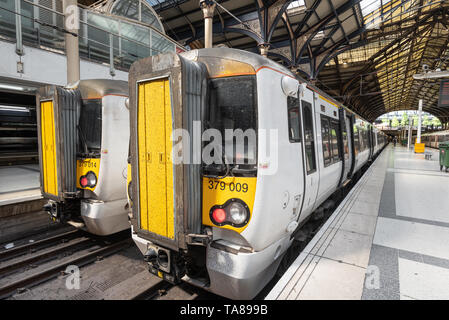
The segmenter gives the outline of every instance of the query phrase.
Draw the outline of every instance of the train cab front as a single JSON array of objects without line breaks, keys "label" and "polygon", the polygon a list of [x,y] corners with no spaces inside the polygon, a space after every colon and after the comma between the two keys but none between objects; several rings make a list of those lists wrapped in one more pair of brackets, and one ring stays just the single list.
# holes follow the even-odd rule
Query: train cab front
[{"label": "train cab front", "polygon": [[124,102],[127,98],[127,84],[123,81],[101,80],[85,80],[80,82],[76,88],[67,88],[56,86],[48,86],[40,89],[37,96],[37,105],[42,195],[49,201],[44,207],[53,221],[70,224],[98,235],[108,235],[129,228],[126,206],[126,153],[129,141],[129,114]]},{"label": "train cab front", "polygon": [[251,298],[260,291],[277,268],[280,255],[285,246],[284,240],[267,244],[268,236],[260,242],[255,241],[259,224],[264,220],[262,216],[256,217],[254,210],[258,173],[257,161],[258,149],[257,77],[254,65],[244,62],[237,50],[227,50],[228,57],[216,57],[217,49],[206,49],[200,52],[194,51],[178,55],[172,53],[145,58],[134,63],[130,71],[131,164],[132,168],[132,237],[148,263],[150,272],[172,283],[186,281],[218,294],[231,298]]}]

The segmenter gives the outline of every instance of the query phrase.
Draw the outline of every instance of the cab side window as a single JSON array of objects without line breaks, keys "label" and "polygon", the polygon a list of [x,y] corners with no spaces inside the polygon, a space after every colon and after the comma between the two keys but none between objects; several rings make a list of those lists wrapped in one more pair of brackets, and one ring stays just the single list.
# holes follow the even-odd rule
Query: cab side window
[{"label": "cab side window", "polygon": [[339,147],[338,143],[339,129],[339,125],[337,121],[331,120],[330,123],[330,134],[332,150],[332,156],[333,162],[337,162],[341,160],[341,156]]},{"label": "cab side window", "polygon": [[331,151],[330,132],[329,119],[326,117],[321,116],[321,124],[322,142],[323,152],[324,166],[326,166],[330,165],[332,161],[331,156]]},{"label": "cab side window", "polygon": [[358,127],[354,124],[353,128],[354,136],[354,142],[355,152],[356,154],[360,152],[360,145],[359,132]]},{"label": "cab side window", "polygon": [[311,104],[307,102],[302,100],[303,122],[304,133],[305,147],[306,161],[307,175],[315,171],[316,171],[315,146],[314,139],[313,117],[313,113]]},{"label": "cab side window", "polygon": [[299,99],[294,97],[289,96],[287,98],[288,120],[289,140],[294,143],[297,142],[301,142],[301,137],[300,133],[301,131],[300,124],[299,101]]}]

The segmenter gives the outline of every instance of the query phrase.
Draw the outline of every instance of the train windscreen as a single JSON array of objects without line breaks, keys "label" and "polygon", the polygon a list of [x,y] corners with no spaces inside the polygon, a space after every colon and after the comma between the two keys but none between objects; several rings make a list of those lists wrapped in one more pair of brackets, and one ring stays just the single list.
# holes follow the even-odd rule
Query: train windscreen
[{"label": "train windscreen", "polygon": [[[226,158],[226,162],[232,164],[239,164],[239,166],[255,166],[257,161],[257,122],[256,124],[257,116],[256,112],[257,108],[256,81],[255,76],[236,76],[232,77],[220,78],[210,80],[209,91],[209,109],[206,129],[217,129],[221,134],[221,146]],[[220,155],[214,155],[214,159],[223,160]]]},{"label": "train windscreen", "polygon": [[102,99],[93,99],[91,100],[83,100],[80,117],[79,124],[79,139],[80,137],[79,151],[83,154],[93,154],[99,156],[101,149],[102,116]]}]

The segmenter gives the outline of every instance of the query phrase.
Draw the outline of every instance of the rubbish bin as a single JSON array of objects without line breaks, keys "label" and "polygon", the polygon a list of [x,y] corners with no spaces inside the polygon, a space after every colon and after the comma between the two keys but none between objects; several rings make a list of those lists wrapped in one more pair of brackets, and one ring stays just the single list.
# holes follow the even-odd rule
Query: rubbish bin
[{"label": "rubbish bin", "polygon": [[445,166],[445,171],[448,172],[449,166],[449,142],[440,142],[439,145],[440,157],[439,155],[440,163],[440,171],[442,171]]}]

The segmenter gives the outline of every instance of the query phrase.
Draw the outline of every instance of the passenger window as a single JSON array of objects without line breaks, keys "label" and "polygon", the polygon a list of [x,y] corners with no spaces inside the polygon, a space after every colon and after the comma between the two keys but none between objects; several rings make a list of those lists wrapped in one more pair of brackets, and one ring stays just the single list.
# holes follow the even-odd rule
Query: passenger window
[{"label": "passenger window", "polygon": [[287,96],[288,119],[289,131],[289,138],[290,142],[301,142],[300,130],[300,126],[299,103],[299,99],[294,97],[289,96],[288,98]]},{"label": "passenger window", "polygon": [[314,142],[313,116],[313,113],[311,104],[305,101],[301,101],[303,110],[303,123],[305,143],[306,165],[307,170],[307,174],[309,174],[316,171],[316,166]]},{"label": "passenger window", "polygon": [[364,151],[365,148],[364,141],[363,128],[360,128],[359,131],[359,140],[360,148],[360,152]]},{"label": "passenger window", "polygon": [[363,150],[367,149],[368,147],[368,132],[366,128],[363,128],[362,135],[363,133],[364,146]]},{"label": "passenger window", "polygon": [[347,132],[346,125],[344,125],[343,128],[343,147],[345,158],[346,159],[350,158],[349,157],[348,137]]},{"label": "passenger window", "polygon": [[332,155],[333,162],[338,162],[341,158],[338,142],[339,128],[338,123],[334,121],[331,121],[331,132],[330,130],[331,135]]},{"label": "passenger window", "polygon": [[330,146],[331,148],[330,141],[330,132],[329,123],[328,119],[322,116],[321,117],[321,122],[322,140],[323,152],[324,166],[327,166],[331,164],[331,155]]},{"label": "passenger window", "polygon": [[360,152],[360,148],[359,133],[358,128],[355,124],[353,127],[354,137],[354,141],[355,153],[358,154],[356,153]]}]

